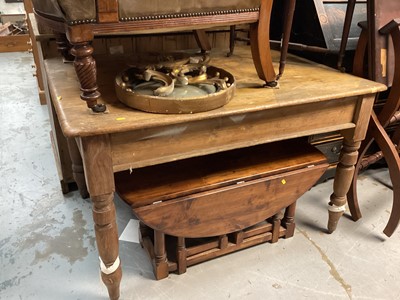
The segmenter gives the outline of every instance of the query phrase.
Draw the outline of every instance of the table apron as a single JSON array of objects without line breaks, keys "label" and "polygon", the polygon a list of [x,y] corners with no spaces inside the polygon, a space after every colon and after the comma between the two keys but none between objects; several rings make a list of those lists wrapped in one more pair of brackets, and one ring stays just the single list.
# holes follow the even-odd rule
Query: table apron
[{"label": "table apron", "polygon": [[111,143],[113,166],[114,171],[118,171],[158,164],[196,156],[203,155],[275,141],[347,129],[354,129],[356,125],[355,117],[361,98],[356,97],[345,98],[266,110],[185,123],[120,133],[111,134]]}]

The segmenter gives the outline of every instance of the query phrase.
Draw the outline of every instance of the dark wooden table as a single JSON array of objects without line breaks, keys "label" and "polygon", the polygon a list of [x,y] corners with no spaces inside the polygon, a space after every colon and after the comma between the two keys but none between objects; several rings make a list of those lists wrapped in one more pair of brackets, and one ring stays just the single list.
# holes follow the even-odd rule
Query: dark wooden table
[{"label": "dark wooden table", "polygon": [[[358,148],[364,138],[376,93],[387,88],[383,85],[349,75],[289,55],[285,75],[280,81],[280,89],[261,88],[263,82],[259,80],[253,65],[249,48],[238,48],[233,56],[228,58],[221,54],[213,57],[212,64],[226,69],[236,76],[237,86],[236,96],[226,106],[212,111],[195,114],[167,115],[144,113],[128,108],[117,100],[114,90],[114,76],[124,68],[124,59],[96,57],[98,64],[98,82],[103,92],[99,102],[107,104],[108,112],[104,114],[92,114],[80,98],[78,82],[72,64],[62,64],[61,58],[45,60],[45,65],[52,101],[56,112],[55,121],[59,123],[66,138],[76,142],[81,155],[87,185],[93,204],[93,213],[98,251],[102,262],[101,275],[112,299],[119,298],[119,287],[122,274],[118,253],[118,238],[114,202],[114,172],[163,163],[213,153],[281,140],[335,131],[340,131],[344,137],[344,143],[330,200],[328,231],[333,232],[340,217],[345,210],[346,196],[354,171]],[[277,54],[274,61],[280,60]]]}]

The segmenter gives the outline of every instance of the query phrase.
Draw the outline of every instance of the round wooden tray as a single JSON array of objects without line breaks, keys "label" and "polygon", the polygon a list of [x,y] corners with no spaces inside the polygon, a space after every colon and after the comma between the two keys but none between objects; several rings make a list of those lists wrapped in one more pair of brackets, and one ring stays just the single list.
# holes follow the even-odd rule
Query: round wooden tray
[{"label": "round wooden tray", "polygon": [[129,72],[133,72],[134,68],[126,70],[120,74],[116,76],[115,83],[116,94],[119,100],[128,106],[132,108],[147,112],[167,114],[181,114],[202,112],[212,110],[221,107],[229,102],[233,97],[236,86],[234,76],[223,69],[212,66],[207,66],[207,77],[212,78],[219,73],[219,78],[225,78],[228,87],[224,89],[220,89],[209,83],[203,83],[184,85],[175,84],[175,89],[169,96],[156,96],[152,94],[154,90],[162,86],[161,82],[152,80],[147,82],[143,81],[137,83],[134,88],[126,88],[122,77]]}]

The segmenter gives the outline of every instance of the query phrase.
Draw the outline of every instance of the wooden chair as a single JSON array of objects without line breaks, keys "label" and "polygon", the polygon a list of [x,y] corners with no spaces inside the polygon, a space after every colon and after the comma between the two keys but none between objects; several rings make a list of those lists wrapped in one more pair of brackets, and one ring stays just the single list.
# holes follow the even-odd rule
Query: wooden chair
[{"label": "wooden chair", "polygon": [[[284,23],[282,31],[281,48],[281,53],[279,65],[279,71],[277,77],[277,81],[283,75],[286,63],[286,60],[289,47],[289,42],[290,36],[293,20],[295,9],[296,4],[296,0],[284,0],[284,15],[283,20],[284,18],[283,24]],[[228,57],[232,55],[234,51],[235,45],[235,40],[237,40],[236,33],[236,26],[232,25],[230,28],[230,41]]]},{"label": "wooden chair", "polygon": [[[98,89],[96,78],[96,63],[92,55],[94,49],[90,44],[95,35],[106,35],[156,33],[187,30],[198,30],[223,25],[230,25],[247,23],[251,24],[250,35],[252,55],[258,76],[265,81],[267,86],[276,86],[276,77],[272,62],[269,44],[269,23],[273,0],[251,0],[247,1],[233,0],[216,1],[212,0],[199,0],[195,1],[181,0],[170,1],[171,6],[160,0],[87,0],[83,1],[71,0],[33,0],[33,5],[38,21],[50,27],[55,31],[65,33],[68,39],[68,43],[60,38],[60,45],[66,55],[71,46],[71,54],[75,57],[74,64],[81,88],[81,98],[87,102],[87,106],[97,113],[105,110],[104,106],[97,103],[100,93]],[[203,49],[208,47],[204,43],[204,35],[201,31],[197,31],[197,39]]]},{"label": "wooden chair", "polygon": [[[391,86],[394,73],[394,53],[393,48],[388,41],[388,35],[383,34],[379,30],[392,20],[394,20],[400,16],[398,1],[394,0],[383,1],[367,0],[367,16],[368,22],[364,23],[363,28],[364,31],[361,36],[368,39],[368,71],[362,76],[370,79]],[[357,0],[348,0],[348,3],[346,12],[342,38],[339,52],[338,67],[341,68],[349,35],[351,23],[354,13]],[[363,55],[359,50],[357,56]]]},{"label": "wooden chair", "polygon": [[[399,110],[400,104],[400,19],[393,18],[400,15],[400,3],[396,0],[390,0],[380,3],[380,1],[372,0],[367,5],[368,22],[361,23],[362,31],[356,51],[353,69],[355,75],[367,78],[384,83],[391,87],[388,97],[381,111],[377,115],[374,111],[371,116],[367,135],[359,150],[359,157],[356,166],[357,171],[385,157],[388,167],[393,187],[393,203],[390,218],[383,232],[388,236],[392,236],[400,221],[400,160],[397,148],[400,141],[400,126],[397,125],[391,139],[385,129],[389,126],[397,123],[400,119],[400,114]],[[353,220],[358,220],[361,216],[357,194],[357,185],[358,173],[356,171],[347,197],[350,210]],[[342,49],[344,52],[347,29],[354,8],[355,0],[350,0],[347,12]],[[365,156],[373,141],[378,145],[380,151],[369,156]],[[363,66],[367,55],[368,66],[367,70]],[[341,62],[339,59],[339,67]]]}]

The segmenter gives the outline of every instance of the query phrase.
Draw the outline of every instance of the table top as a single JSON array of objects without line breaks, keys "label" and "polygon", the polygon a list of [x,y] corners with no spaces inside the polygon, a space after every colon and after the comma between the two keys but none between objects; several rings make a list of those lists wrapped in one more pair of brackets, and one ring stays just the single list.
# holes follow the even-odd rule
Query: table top
[{"label": "table top", "polygon": [[[235,95],[229,103],[221,108],[206,112],[191,114],[156,114],[143,112],[132,109],[119,102],[115,94],[114,85],[114,79],[116,75],[126,69],[129,59],[120,56],[96,57],[98,72],[98,83],[99,89],[102,94],[98,101],[107,104],[108,113],[102,114],[95,114],[86,108],[85,102],[80,99],[79,85],[72,63],[62,63],[61,58],[53,58],[45,60],[45,65],[53,101],[62,130],[67,137],[88,136],[129,131],[168,125],[184,123],[225,116],[231,116],[285,107],[375,93],[385,90],[387,86],[347,74],[330,68],[292,55],[288,56],[285,72],[279,83],[279,88],[262,88],[263,82],[258,78],[253,64],[249,47],[236,47],[234,56],[226,57],[226,52],[216,51],[212,53],[211,65],[217,66],[226,70],[235,76],[237,87]],[[274,52],[274,62],[279,61],[279,53]]]}]

